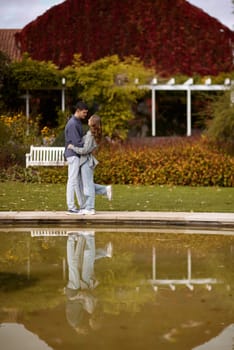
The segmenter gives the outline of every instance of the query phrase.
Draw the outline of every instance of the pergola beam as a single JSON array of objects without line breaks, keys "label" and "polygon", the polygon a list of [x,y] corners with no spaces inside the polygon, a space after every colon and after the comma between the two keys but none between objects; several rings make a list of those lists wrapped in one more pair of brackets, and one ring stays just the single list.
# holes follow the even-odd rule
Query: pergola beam
[{"label": "pergola beam", "polygon": [[191,106],[191,91],[223,91],[230,90],[231,85],[234,85],[234,81],[231,81],[230,78],[226,78],[223,84],[212,84],[211,78],[207,78],[204,84],[194,84],[193,78],[189,78],[185,83],[181,84],[176,84],[174,78],[171,78],[167,83],[163,84],[159,84],[157,78],[153,78],[150,84],[143,85],[139,85],[139,88],[151,90],[152,108],[151,112],[152,124],[152,136],[156,136],[156,108],[157,96],[156,91],[185,91],[187,95],[186,114],[187,132],[187,136],[192,136],[192,129]]}]

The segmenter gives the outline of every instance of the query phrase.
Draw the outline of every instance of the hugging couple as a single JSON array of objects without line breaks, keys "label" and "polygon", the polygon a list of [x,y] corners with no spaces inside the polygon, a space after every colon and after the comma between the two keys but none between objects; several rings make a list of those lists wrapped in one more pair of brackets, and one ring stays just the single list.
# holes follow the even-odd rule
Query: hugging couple
[{"label": "hugging couple", "polygon": [[[105,195],[110,201],[112,198],[112,185],[107,186],[94,183],[94,169],[98,163],[92,152],[96,149],[101,138],[102,129],[101,126],[101,120],[99,116],[94,114],[88,119],[89,131],[83,136],[82,120],[84,120],[88,113],[88,107],[83,101],[79,101],[76,105],[74,113],[68,121],[65,128],[65,155],[68,165],[68,176],[66,196],[67,202],[67,213],[71,214],[86,215],[95,215],[95,194]],[[80,208],[78,209],[75,203],[75,195]]]}]

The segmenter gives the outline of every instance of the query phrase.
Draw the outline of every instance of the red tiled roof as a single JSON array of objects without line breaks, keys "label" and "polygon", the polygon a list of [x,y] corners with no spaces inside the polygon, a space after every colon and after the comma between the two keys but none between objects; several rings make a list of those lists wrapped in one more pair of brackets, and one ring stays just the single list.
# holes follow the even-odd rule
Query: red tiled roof
[{"label": "red tiled roof", "polygon": [[20,60],[21,58],[21,54],[20,49],[21,48],[17,47],[15,39],[15,34],[20,32],[20,29],[0,29],[0,51],[1,51],[7,55],[11,60]]}]

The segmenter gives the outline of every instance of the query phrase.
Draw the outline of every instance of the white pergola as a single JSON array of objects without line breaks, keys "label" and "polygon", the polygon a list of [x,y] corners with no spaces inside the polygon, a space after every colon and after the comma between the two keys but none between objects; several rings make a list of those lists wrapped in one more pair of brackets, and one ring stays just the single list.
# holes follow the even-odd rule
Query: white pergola
[{"label": "white pergola", "polygon": [[156,249],[154,246],[152,249],[152,278],[147,281],[151,284],[154,291],[157,291],[159,286],[168,286],[172,291],[176,291],[176,286],[185,286],[191,291],[193,291],[195,287],[193,286],[203,285],[209,291],[213,290],[212,289],[212,285],[220,283],[221,284],[224,282],[215,278],[196,278],[192,277],[192,256],[191,251],[188,247],[187,252],[187,274],[184,278],[163,279],[159,279],[157,276],[157,258]]},{"label": "white pergola", "polygon": [[[139,85],[139,88],[142,88],[151,90],[152,96],[152,111],[151,109],[152,117],[152,136],[156,136],[156,100],[157,96],[156,91],[185,91],[187,96],[187,104],[186,108],[187,130],[186,135],[190,137],[192,133],[191,122],[191,91],[221,91],[230,90],[232,84],[234,86],[234,82],[229,78],[225,78],[224,84],[212,84],[211,78],[207,78],[204,84],[194,84],[193,78],[190,78],[182,84],[175,84],[175,78],[171,78],[167,83],[162,84],[158,82],[157,78],[153,78],[150,84],[144,85]],[[138,81],[136,78],[136,84]],[[233,97],[231,95],[231,100]]]}]

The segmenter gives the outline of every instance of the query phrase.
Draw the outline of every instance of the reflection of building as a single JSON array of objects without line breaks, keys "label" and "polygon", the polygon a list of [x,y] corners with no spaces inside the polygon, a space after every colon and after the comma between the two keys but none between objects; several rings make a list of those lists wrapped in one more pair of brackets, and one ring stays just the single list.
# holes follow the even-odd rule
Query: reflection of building
[{"label": "reflection of building", "polygon": [[227,327],[217,336],[213,338],[207,342],[203,344],[192,349],[193,350],[229,350],[233,349],[234,345],[234,324],[232,324]]},{"label": "reflection of building", "polygon": [[[7,286],[14,286],[10,291],[1,289],[1,323],[19,323],[36,335],[54,349],[62,348],[67,349],[76,348],[89,349],[106,347],[111,349],[116,347],[116,339],[120,339],[122,347],[126,344],[137,349],[162,349],[177,348],[181,350],[195,349],[203,343],[206,350],[205,344],[214,345],[211,339],[222,339],[224,345],[229,333],[225,333],[226,328],[233,323],[232,278],[233,254],[233,238],[220,239],[211,235],[206,239],[188,235],[186,240],[173,234],[168,237],[164,235],[138,235],[118,234],[118,228],[114,234],[105,234],[99,226],[99,234],[95,234],[97,248],[104,248],[109,239],[115,243],[115,259],[103,259],[95,265],[99,285],[94,289],[84,289],[70,296],[69,302],[63,292],[68,280],[66,256],[66,246],[69,236],[30,237],[30,232],[24,230],[22,235],[14,234],[10,230],[2,234],[1,282]],[[225,284],[213,286],[211,293],[202,285],[192,284],[194,277],[202,278],[210,277],[219,278],[230,283],[230,290],[227,289]],[[150,282],[154,277],[155,281],[170,278],[176,288],[174,293],[167,284],[155,285],[159,290],[155,293]],[[5,252],[9,252],[15,242],[17,242],[17,259],[13,259],[7,254],[6,263],[3,259]],[[185,285],[174,283],[180,279],[189,280],[194,287],[194,291],[190,291]],[[25,267],[27,256],[31,261],[31,276],[28,282]],[[67,277],[62,281],[62,258]],[[14,272],[4,279],[4,271]],[[32,349],[37,348],[32,339],[30,345]],[[218,346],[219,350],[228,350],[223,346]],[[0,336],[1,348],[5,349]],[[11,330],[11,337],[17,335]],[[62,227],[61,231],[65,229],[67,234],[68,228]],[[139,293],[135,287],[140,286]],[[28,348],[26,343],[23,350]],[[85,338],[82,334],[89,334]]]},{"label": "reflection of building", "polygon": [[52,350],[52,347],[51,347],[35,333],[32,332],[26,328],[23,324],[15,323],[1,323],[0,331],[1,347],[2,350],[7,349],[29,350],[33,349],[42,350]]},{"label": "reflection of building", "polygon": [[212,288],[212,284],[222,283],[216,279],[212,278],[192,278],[192,261],[191,252],[189,248],[187,251],[187,277],[182,279],[158,279],[157,276],[156,266],[157,262],[156,251],[155,247],[153,247],[152,252],[152,279],[148,281],[150,282],[154,290],[157,291],[159,285],[160,286],[169,286],[172,291],[176,290],[176,285],[183,285],[185,286],[192,291],[193,289],[194,291],[194,285],[203,285],[208,289],[206,290],[211,290]]}]

